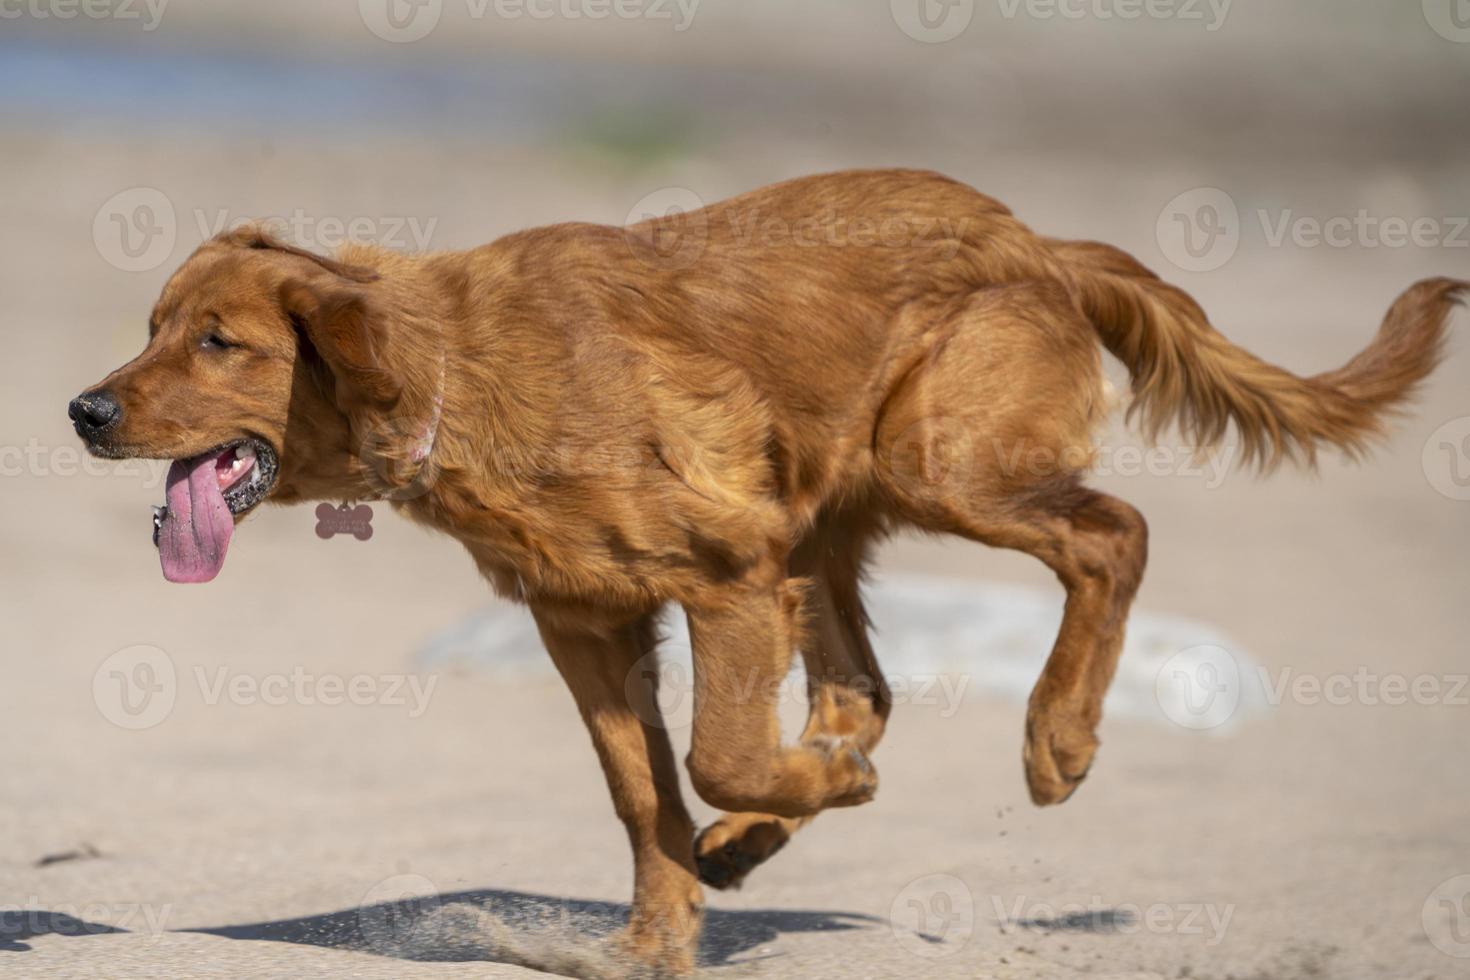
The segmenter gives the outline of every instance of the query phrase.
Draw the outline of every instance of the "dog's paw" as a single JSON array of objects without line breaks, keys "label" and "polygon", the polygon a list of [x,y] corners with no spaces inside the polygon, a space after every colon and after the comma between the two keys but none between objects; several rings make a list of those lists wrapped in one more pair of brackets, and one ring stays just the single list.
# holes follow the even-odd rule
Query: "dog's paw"
[{"label": "dog's paw", "polygon": [[694,843],[696,863],[700,880],[711,887],[721,890],[739,888],[750,871],[777,853],[790,839],[803,820],[756,813],[728,813],[699,833]]},{"label": "dog's paw", "polygon": [[1080,720],[1077,714],[1054,707],[1032,708],[1028,713],[1023,755],[1028,788],[1033,802],[1039,806],[1057,804],[1067,800],[1086,777],[1091,766],[1099,743],[1090,726]]},{"label": "dog's paw", "polygon": [[875,797],[878,786],[878,774],[866,754],[849,738],[818,736],[804,740],[803,747],[818,753],[824,758],[829,794],[822,808],[854,806],[868,802]]},{"label": "dog's paw", "polygon": [[[609,980],[666,980],[690,976],[695,972],[697,947],[704,914],[703,897],[696,882],[680,869],[678,876],[653,879],[650,890],[636,896],[627,926],[611,939],[622,968],[608,973]],[[598,970],[579,970],[577,976],[599,977]]]},{"label": "dog's paw", "polygon": [[583,969],[592,968],[577,974],[607,980],[678,980],[692,976],[697,965],[693,943],[677,943],[629,927],[612,937],[613,964],[606,964],[613,969],[597,970],[594,964],[579,964]]}]

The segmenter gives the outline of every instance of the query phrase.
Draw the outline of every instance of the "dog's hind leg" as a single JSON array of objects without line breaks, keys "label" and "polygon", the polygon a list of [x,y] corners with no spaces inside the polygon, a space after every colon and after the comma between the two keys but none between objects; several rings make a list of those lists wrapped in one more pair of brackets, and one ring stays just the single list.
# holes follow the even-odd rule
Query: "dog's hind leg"
[{"label": "dog's hind leg", "polygon": [[1031,796],[1039,806],[1066,800],[1085,776],[1095,754],[1102,702],[1122,648],[1124,624],[1146,562],[1147,532],[1142,516],[1124,501],[1084,488],[1080,480],[1091,460],[1090,431],[1104,411],[1094,330],[1059,286],[1039,282],[981,292],[934,335],[939,339],[891,395],[878,429],[878,475],[900,517],[924,527],[1031,554],[1053,569],[1068,594],[1059,635],[1029,701],[1024,748],[1025,771]]},{"label": "dog's hind leg", "polygon": [[[791,557],[792,574],[811,579],[807,605],[808,626],[801,647],[806,669],[810,714],[800,742],[825,747],[848,740],[867,756],[881,739],[890,707],[888,690],[869,643],[868,622],[859,591],[861,569],[868,535],[858,527],[823,525],[807,538]],[[714,888],[738,887],[749,872],[779,851],[813,816],[783,817],[757,812],[735,812],[724,814],[699,834],[695,846],[700,879]]]},{"label": "dog's hind leg", "polygon": [[654,616],[642,616],[625,623],[608,624],[583,615],[560,615],[555,610],[533,607],[539,631],[557,668],[569,686],[598,753],[618,815],[627,829],[634,855],[634,896],[627,929],[622,938],[624,949],[661,975],[691,973],[702,918],[703,901],[693,862],[693,825],[682,801],[675,758],[659,713],[655,690],[644,684],[628,684],[628,679],[655,648]]},{"label": "dog's hind leg", "polygon": [[992,511],[956,517],[954,531],[990,545],[1024,551],[1047,563],[1068,591],[1062,623],[1052,651],[1029,699],[1023,757],[1029,792],[1036,805],[1065,802],[1088,773],[1099,743],[1095,733],[1101,718],[1103,698],[1114,674],[1123,643],[1125,621],[1145,565],[1147,531],[1142,517],[1128,503],[1068,482],[1001,516]]}]

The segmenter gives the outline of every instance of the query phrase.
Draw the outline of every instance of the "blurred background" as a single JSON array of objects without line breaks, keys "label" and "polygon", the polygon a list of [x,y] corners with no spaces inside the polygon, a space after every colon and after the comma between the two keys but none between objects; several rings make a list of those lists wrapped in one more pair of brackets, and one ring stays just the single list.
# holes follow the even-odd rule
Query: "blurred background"
[{"label": "blurred background", "polygon": [[[1367,342],[1396,293],[1425,275],[1470,276],[1470,5],[1463,0],[864,0],[254,0],[0,0],[0,296],[0,542],[4,644],[0,724],[13,749],[0,773],[0,975],[521,975],[535,967],[592,973],[564,951],[595,947],[629,895],[626,845],[574,707],[544,664],[524,613],[493,603],[460,547],[378,512],[371,541],[317,538],[311,508],[264,509],[240,530],[226,573],[203,589],[163,583],[147,533],[166,466],[88,461],[71,432],[65,402],[143,348],[148,311],[167,276],[201,241],[241,220],[266,217],[298,244],[325,253],[354,238],[408,251],[467,248],[522,227],[576,219],[618,224],[812,172],[872,166],[933,167],[1000,199],[1043,234],[1111,241],[1191,292],[1233,341],[1303,374],[1338,366]],[[963,543],[902,538],[885,550],[874,580],[880,659],[909,692],[876,759],[884,789],[872,805],[823,816],[736,895],[713,894],[704,968],[724,976],[1460,977],[1470,971],[1470,656],[1470,360],[1460,313],[1446,363],[1371,461],[1261,479],[1205,461],[1171,435],[1151,454],[1119,422],[1104,434],[1097,485],[1138,505],[1152,524],[1151,560],[1092,779],[1065,807],[1042,812],[1027,803],[1019,764],[1024,698],[1054,631],[1061,593],[1039,564]],[[677,651],[666,678],[676,742],[683,736]]]}]

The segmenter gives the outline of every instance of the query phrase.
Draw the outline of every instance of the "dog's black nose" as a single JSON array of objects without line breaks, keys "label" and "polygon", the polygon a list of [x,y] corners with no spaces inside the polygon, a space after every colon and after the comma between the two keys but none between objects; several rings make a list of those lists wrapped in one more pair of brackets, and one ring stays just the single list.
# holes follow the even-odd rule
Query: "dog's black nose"
[{"label": "dog's black nose", "polygon": [[121,406],[110,392],[103,390],[84,393],[70,402],[68,412],[79,435],[89,440],[94,440],[104,434],[118,423],[122,414]]}]

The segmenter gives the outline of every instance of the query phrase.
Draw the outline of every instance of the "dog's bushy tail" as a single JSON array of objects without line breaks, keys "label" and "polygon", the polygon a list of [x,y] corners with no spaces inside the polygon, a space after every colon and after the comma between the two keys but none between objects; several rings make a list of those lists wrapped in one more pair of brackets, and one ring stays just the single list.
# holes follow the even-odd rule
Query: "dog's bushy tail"
[{"label": "dog's bushy tail", "polygon": [[1332,445],[1355,457],[1361,455],[1395,409],[1400,407],[1440,360],[1450,312],[1470,289],[1470,282],[1444,278],[1421,280],[1396,298],[1371,344],[1338,370],[1303,378],[1260,360],[1216,332],[1197,303],[1185,292],[1164,282],[1127,253],[1102,243],[1049,241],[1070,276],[1083,309],[1096,328],[1105,347],[1125,364],[1131,374],[1134,399],[1128,413],[1139,416],[1144,434],[1152,440],[1173,421],[1197,449],[1219,445],[1232,422],[1238,432],[1244,461],[1268,470],[1286,458],[1312,465],[1320,445]]}]

